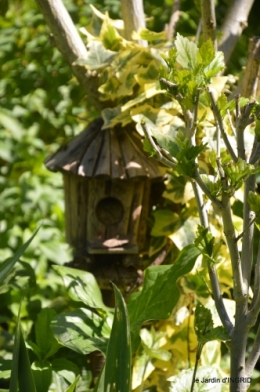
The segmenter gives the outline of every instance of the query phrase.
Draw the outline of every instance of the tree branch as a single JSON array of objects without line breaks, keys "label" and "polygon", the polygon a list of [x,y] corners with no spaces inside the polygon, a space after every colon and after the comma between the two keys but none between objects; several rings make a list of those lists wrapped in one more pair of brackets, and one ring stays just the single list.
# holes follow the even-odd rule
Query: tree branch
[{"label": "tree branch", "polygon": [[[122,17],[124,21],[125,38],[130,41],[132,40],[132,35],[133,31],[137,31],[141,28],[145,28],[146,25],[145,20],[143,5],[143,0],[121,0],[121,5]],[[138,42],[143,46],[147,46],[147,41],[141,40]]]},{"label": "tree branch", "polygon": [[254,100],[256,97],[257,90],[260,72],[260,37],[255,36],[249,40],[249,44],[248,51],[249,52],[248,59],[243,80],[241,95],[245,97],[253,97]]},{"label": "tree branch", "polygon": [[69,65],[73,73],[76,77],[79,83],[94,105],[98,108],[100,107],[99,94],[98,96],[97,89],[92,85],[96,83],[96,78],[90,76],[84,67],[74,64],[74,63],[78,58],[86,56],[87,50],[80,36],[79,35],[75,26],[62,1],[63,0],[35,0],[46,21],[55,40],[55,44]]},{"label": "tree branch", "polygon": [[201,4],[202,26],[203,38],[205,42],[209,39],[211,39],[213,43],[215,51],[217,50],[216,31],[216,27],[215,6],[215,1],[213,0],[201,0]]},{"label": "tree branch", "polygon": [[226,63],[227,63],[238,40],[244,29],[247,25],[247,19],[254,2],[254,0],[234,0],[227,12],[226,16],[220,30],[222,34],[219,44],[219,50],[223,51],[224,53]]},{"label": "tree branch", "polygon": [[180,11],[180,0],[174,0],[173,4],[171,17],[168,25],[166,25],[166,27],[167,39],[170,40],[174,37],[176,26],[179,20],[181,14]]}]

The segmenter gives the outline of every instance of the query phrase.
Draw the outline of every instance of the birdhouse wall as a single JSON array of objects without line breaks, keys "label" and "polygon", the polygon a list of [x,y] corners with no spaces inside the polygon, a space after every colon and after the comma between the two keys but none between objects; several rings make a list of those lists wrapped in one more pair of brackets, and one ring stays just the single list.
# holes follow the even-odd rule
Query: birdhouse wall
[{"label": "birdhouse wall", "polygon": [[147,218],[149,211],[149,206],[150,184],[148,180],[144,180],[126,181],[122,180],[88,179],[68,173],[64,173],[65,206],[66,226],[66,237],[68,242],[77,250],[84,251],[88,253],[138,253],[139,249],[144,246],[146,235]]},{"label": "birdhouse wall", "polygon": [[63,178],[64,182],[65,204],[65,214],[66,236],[66,241],[76,249],[82,249],[86,246],[87,228],[87,218],[88,200],[88,196],[89,182],[85,178],[68,173],[64,173]]}]

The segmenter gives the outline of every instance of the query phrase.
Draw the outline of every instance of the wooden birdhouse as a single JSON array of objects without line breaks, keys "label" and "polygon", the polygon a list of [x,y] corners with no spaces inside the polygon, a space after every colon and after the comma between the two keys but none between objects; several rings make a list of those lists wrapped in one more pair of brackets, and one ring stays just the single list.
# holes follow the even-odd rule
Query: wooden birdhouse
[{"label": "wooden birdhouse", "polygon": [[76,251],[90,254],[137,254],[144,246],[146,238],[147,220],[151,208],[150,193],[152,183],[162,183],[163,175],[159,165],[144,153],[140,139],[133,126],[101,130],[104,121],[97,119],[81,133],[71,140],[68,144],[46,160],[46,167],[52,171],[62,171],[64,179],[66,227],[66,236],[68,243],[72,245]]}]

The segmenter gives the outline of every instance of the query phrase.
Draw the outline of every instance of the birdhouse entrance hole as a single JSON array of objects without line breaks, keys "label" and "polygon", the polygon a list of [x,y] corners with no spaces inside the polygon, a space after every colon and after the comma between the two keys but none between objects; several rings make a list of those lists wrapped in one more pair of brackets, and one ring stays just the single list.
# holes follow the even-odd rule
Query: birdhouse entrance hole
[{"label": "birdhouse entrance hole", "polygon": [[124,208],[121,202],[117,198],[113,197],[105,197],[99,201],[96,207],[96,215],[99,221],[106,226],[109,226],[117,224],[123,219],[124,215]]}]

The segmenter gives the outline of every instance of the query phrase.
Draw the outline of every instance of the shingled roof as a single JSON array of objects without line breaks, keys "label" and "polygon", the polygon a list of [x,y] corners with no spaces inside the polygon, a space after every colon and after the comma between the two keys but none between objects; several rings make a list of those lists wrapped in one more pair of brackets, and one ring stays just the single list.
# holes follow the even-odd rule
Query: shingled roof
[{"label": "shingled roof", "polygon": [[97,119],[84,130],[55,153],[46,159],[45,164],[48,169],[52,171],[57,171],[68,172],[91,179],[96,178],[120,179],[124,180],[138,178],[158,179],[164,177],[159,164],[148,156],[143,150],[141,140],[135,129],[132,125],[122,128],[120,127],[101,130],[103,123],[103,119]]}]

